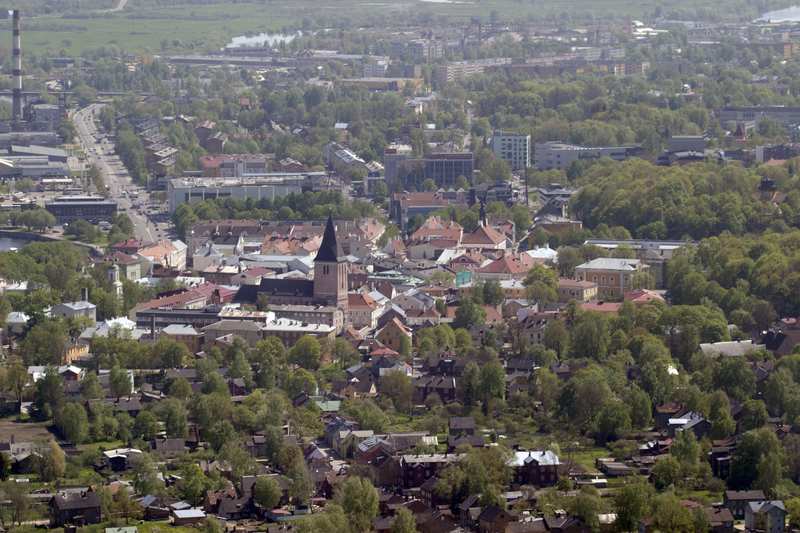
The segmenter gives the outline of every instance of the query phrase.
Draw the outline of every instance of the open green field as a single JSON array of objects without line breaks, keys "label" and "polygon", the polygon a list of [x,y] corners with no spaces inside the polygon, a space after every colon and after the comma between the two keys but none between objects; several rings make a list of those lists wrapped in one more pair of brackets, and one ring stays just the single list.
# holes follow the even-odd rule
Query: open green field
[{"label": "open green field", "polygon": [[[711,18],[748,19],[758,14],[747,0],[575,0],[259,0],[245,1],[223,0],[211,5],[187,3],[168,7],[152,5],[151,0],[129,0],[123,11],[112,13],[88,10],[65,14],[61,13],[23,19],[23,46],[30,51],[73,54],[110,45],[116,45],[129,52],[157,54],[163,49],[201,52],[221,47],[236,35],[300,27],[317,28],[345,27],[357,32],[359,27],[391,25],[399,29],[407,22],[430,22],[432,27],[465,25],[474,16],[486,21],[493,18],[504,21],[550,20],[554,23],[573,21],[586,22],[596,19],[652,16],[658,10],[665,15]],[[791,5],[792,0],[773,0],[767,3],[771,9]]]}]

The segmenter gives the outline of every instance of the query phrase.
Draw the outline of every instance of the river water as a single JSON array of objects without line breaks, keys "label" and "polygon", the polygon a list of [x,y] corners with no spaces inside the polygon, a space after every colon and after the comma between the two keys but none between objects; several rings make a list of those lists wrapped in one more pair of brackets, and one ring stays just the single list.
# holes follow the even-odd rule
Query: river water
[{"label": "river water", "polygon": [[763,20],[773,22],[800,22],[800,5],[796,5],[788,8],[767,12],[761,15],[758,20]]},{"label": "river water", "polygon": [[0,252],[4,252],[9,251],[13,248],[19,249],[29,243],[26,241],[8,238],[6,237],[0,237]]}]

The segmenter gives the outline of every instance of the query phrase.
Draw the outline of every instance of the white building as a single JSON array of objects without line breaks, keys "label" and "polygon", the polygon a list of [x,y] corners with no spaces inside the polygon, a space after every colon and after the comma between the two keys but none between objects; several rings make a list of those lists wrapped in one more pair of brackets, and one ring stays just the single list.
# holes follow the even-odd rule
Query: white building
[{"label": "white building", "polygon": [[531,162],[530,153],[530,135],[524,135],[516,133],[505,132],[497,130],[492,137],[492,149],[496,157],[500,158],[508,163],[512,170],[519,170],[530,166]]},{"label": "white building", "polygon": [[250,198],[255,200],[268,199],[272,200],[295,193],[301,193],[305,185],[309,184],[314,177],[324,177],[326,173],[320,172],[313,173],[269,173],[259,176],[251,176],[240,178],[197,177],[186,177],[171,179],[168,183],[167,193],[169,208],[171,214],[181,204],[201,201],[209,199],[225,198],[246,199]]}]

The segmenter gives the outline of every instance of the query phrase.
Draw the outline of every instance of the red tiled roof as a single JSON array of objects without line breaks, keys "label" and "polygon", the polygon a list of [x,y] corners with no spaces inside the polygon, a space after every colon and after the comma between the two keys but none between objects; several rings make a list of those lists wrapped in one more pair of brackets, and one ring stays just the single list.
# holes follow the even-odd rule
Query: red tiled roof
[{"label": "red tiled roof", "polygon": [[462,244],[483,245],[490,246],[500,244],[506,239],[505,236],[493,228],[486,226],[479,226],[474,232],[465,234],[462,239]]},{"label": "red tiled roof", "polygon": [[375,302],[373,298],[368,295],[364,293],[348,293],[348,306],[351,308],[366,308],[375,309]]},{"label": "red tiled roof", "polygon": [[138,304],[134,310],[140,310],[162,308],[178,308],[189,303],[204,300],[207,302],[214,293],[215,290],[219,290],[220,298],[222,302],[226,302],[231,301],[236,291],[211,283],[207,283],[161,298],[155,298],[149,301]]},{"label": "red tiled roof", "polygon": [[528,269],[525,267],[519,259],[506,255],[477,270],[478,273],[489,274],[510,274],[514,275],[526,273]]},{"label": "red tiled roof", "polygon": [[622,307],[622,303],[616,302],[601,302],[594,301],[580,304],[580,308],[585,311],[591,311],[605,313],[618,313],[621,307]]},{"label": "red tiled roof", "polygon": [[650,303],[648,302],[656,301],[665,302],[664,298],[659,293],[645,289],[639,289],[635,290],[629,291],[624,294],[624,300],[639,304]]}]

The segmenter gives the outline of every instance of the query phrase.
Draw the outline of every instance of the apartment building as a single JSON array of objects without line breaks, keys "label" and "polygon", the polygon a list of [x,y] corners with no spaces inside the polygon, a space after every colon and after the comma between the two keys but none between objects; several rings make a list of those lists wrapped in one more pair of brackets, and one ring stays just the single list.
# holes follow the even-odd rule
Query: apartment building
[{"label": "apartment building", "polygon": [[529,167],[531,162],[530,153],[531,142],[530,135],[509,132],[497,131],[493,133],[492,142],[492,149],[496,157],[500,158],[508,163],[512,170],[519,170]]}]

